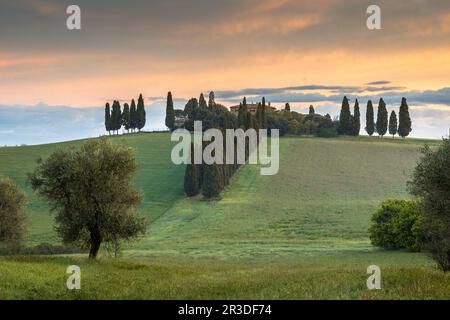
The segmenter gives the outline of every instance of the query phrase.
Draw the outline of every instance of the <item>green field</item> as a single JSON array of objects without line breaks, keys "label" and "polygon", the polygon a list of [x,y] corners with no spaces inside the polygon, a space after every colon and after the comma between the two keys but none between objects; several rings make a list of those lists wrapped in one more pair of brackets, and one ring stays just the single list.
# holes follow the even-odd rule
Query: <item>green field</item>
[{"label": "green field", "polygon": [[[219,200],[186,199],[183,194],[184,167],[172,165],[170,158],[171,144],[169,134],[161,133],[133,135],[113,138],[117,143],[123,139],[136,150],[140,168],[135,183],[145,191],[145,200],[139,212],[151,221],[147,235],[139,241],[126,246],[123,258],[114,260],[104,253],[99,262],[90,262],[81,256],[0,258],[0,298],[209,298],[293,299],[314,298],[450,298],[450,276],[437,271],[432,261],[424,254],[382,251],[371,246],[367,232],[371,214],[384,198],[407,198],[406,182],[413,169],[424,141],[409,139],[405,141],[362,137],[328,139],[287,137],[280,140],[280,172],[274,176],[260,176],[258,166],[246,165],[239,170]],[[35,161],[59,147],[71,147],[80,141],[61,144],[28,147],[0,148],[0,175],[9,176],[26,190],[29,202],[27,208],[30,224],[27,246],[31,246],[46,242],[59,245],[59,240],[53,230],[53,218],[46,204],[35,196],[26,183],[26,173],[33,170]],[[83,290],[69,293],[65,287],[65,268],[70,264],[79,264],[83,271]],[[383,290],[371,293],[365,288],[366,267],[375,263],[383,269]]]}]

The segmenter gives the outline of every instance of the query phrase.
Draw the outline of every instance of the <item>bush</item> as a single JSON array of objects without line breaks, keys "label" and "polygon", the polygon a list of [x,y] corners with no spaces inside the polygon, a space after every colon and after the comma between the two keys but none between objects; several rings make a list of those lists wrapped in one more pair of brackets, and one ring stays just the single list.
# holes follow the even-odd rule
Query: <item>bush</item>
[{"label": "bush", "polygon": [[20,248],[24,238],[26,230],[26,217],[24,212],[25,196],[21,190],[8,178],[0,178],[0,242],[5,243],[7,247],[13,251]]},{"label": "bush", "polygon": [[387,249],[400,249],[405,248],[414,251],[421,251],[424,244],[424,240],[420,207],[420,202],[409,200],[387,200],[382,203],[381,208],[376,211],[372,218],[372,225],[369,230],[371,241],[373,245]]},{"label": "bush", "polygon": [[332,127],[331,128],[327,128],[323,127],[324,128],[319,128],[317,135],[319,137],[325,138],[329,138],[336,137],[338,134],[336,128]]}]

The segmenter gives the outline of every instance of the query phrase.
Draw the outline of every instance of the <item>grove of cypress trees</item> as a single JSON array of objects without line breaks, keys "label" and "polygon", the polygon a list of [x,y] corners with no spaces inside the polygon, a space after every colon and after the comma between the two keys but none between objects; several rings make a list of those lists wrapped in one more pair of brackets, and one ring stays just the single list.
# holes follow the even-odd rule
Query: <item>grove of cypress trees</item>
[{"label": "grove of cypress trees", "polygon": [[367,104],[366,119],[366,127],[365,129],[369,136],[371,136],[373,135],[375,130],[374,123],[374,114],[373,105],[371,100],[369,100]]},{"label": "grove of cypress trees", "polygon": [[134,99],[132,99],[130,109],[130,127],[132,130],[134,132],[138,126],[137,113],[136,104]]},{"label": "grove of cypress trees", "polygon": [[378,133],[380,137],[382,137],[386,134],[388,126],[388,114],[384,100],[381,98],[379,102],[377,117],[376,128]]},{"label": "grove of cypress trees", "polygon": [[108,103],[106,103],[105,108],[105,128],[108,133],[111,134],[111,115],[110,104]]},{"label": "grove of cypress trees", "polygon": [[129,132],[131,124],[130,108],[127,102],[126,104],[125,102],[121,118],[122,122],[122,124],[127,132]]},{"label": "grove of cypress trees", "polygon": [[360,111],[358,99],[356,99],[354,108],[353,123],[353,135],[355,136],[359,136],[360,132],[361,125],[360,122]]},{"label": "grove of cypress trees", "polygon": [[138,99],[137,108],[137,127],[139,131],[140,132],[145,125],[146,121],[146,114],[143,97],[142,98],[142,94],[140,94]]},{"label": "grove of cypress trees", "polygon": [[346,96],[344,96],[342,104],[342,106],[339,119],[339,133],[343,135],[347,135],[352,134],[352,122],[350,109],[349,102]]},{"label": "grove of cypress trees", "polygon": [[172,131],[175,129],[175,113],[174,109],[172,96],[171,92],[168,92],[167,100],[166,111],[165,125]]},{"label": "grove of cypress trees", "polygon": [[409,108],[407,103],[406,98],[402,98],[402,100],[399,113],[399,121],[398,134],[403,138],[407,137],[411,132],[412,130],[412,124],[409,112]]},{"label": "grove of cypress trees", "polygon": [[393,136],[393,139],[397,133],[398,127],[397,119],[397,115],[396,115],[395,111],[392,111],[390,116],[389,123],[389,134]]}]

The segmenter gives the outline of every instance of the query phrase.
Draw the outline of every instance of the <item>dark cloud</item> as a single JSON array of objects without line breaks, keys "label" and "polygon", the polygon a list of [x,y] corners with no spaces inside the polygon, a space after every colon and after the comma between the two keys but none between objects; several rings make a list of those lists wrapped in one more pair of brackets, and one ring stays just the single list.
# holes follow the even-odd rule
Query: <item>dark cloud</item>
[{"label": "dark cloud", "polygon": [[148,50],[148,55],[180,57],[194,57],[200,53],[222,55],[245,43],[247,49],[271,50],[275,48],[292,49],[304,51],[329,49],[356,48],[360,51],[379,51],[406,50],[426,46],[440,46],[448,41],[449,31],[445,26],[450,9],[450,2],[446,0],[420,1],[377,1],[382,8],[383,30],[371,32],[365,26],[367,16],[366,9],[373,2],[368,0],[348,0],[344,1],[326,0],[319,1],[233,0],[117,0],[101,1],[79,0],[75,2],[82,8],[82,30],[78,32],[67,32],[65,25],[67,16],[64,9],[74,1],[68,0],[16,0],[12,1],[0,1],[0,40],[3,50],[28,52],[32,50],[36,51],[93,52],[112,49],[122,53],[128,50]]},{"label": "dark cloud", "polygon": [[[443,88],[438,90],[416,91],[409,91],[402,87],[395,86],[387,87],[382,86],[380,87],[337,86],[315,85],[307,86],[296,86],[280,88],[260,88],[246,89],[235,91],[220,91],[216,92],[216,96],[221,99],[231,101],[235,103],[241,101],[244,96],[251,96],[253,100],[257,101],[261,100],[263,96],[268,100],[275,103],[298,102],[320,102],[325,101],[338,102],[342,101],[343,96],[347,95],[348,98],[354,99],[358,98],[362,101],[372,100],[377,101],[381,96],[387,103],[398,104],[404,96],[411,102],[425,104],[441,104],[450,106],[450,88]],[[315,93],[307,92],[316,90],[321,91],[329,90],[336,94]],[[377,92],[373,95],[365,94],[362,92]]]},{"label": "dark cloud", "polygon": [[389,81],[376,81],[372,82],[366,83],[366,85],[386,85],[392,83]]}]

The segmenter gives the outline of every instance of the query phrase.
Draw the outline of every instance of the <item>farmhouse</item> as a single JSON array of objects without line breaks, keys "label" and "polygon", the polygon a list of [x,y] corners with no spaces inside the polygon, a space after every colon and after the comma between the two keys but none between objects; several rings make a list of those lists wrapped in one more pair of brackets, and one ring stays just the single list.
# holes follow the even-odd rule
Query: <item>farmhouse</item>
[{"label": "farmhouse", "polygon": [[[247,108],[249,112],[250,111],[251,114],[256,114],[258,104],[254,103],[250,104],[247,104]],[[231,106],[230,109],[231,113],[238,115],[240,106],[241,105]],[[275,112],[276,108],[269,105],[265,107],[271,110]]]}]

